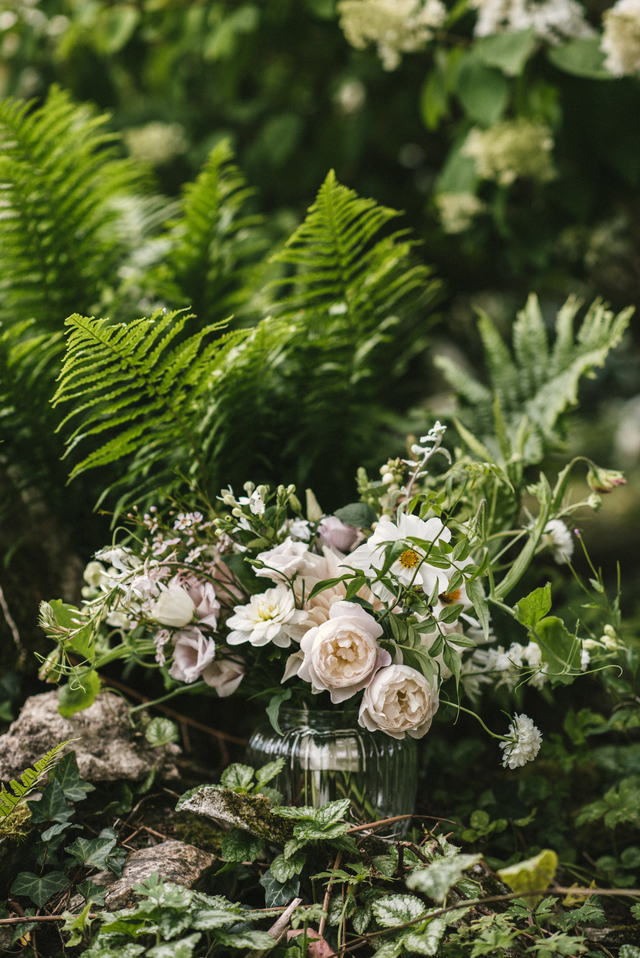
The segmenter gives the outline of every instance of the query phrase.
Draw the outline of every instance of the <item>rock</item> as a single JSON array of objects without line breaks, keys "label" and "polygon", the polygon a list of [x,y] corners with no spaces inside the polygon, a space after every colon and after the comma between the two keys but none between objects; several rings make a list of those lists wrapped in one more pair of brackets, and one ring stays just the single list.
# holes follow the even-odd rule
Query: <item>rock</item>
[{"label": "rock", "polygon": [[89,708],[64,719],[57,711],[58,695],[57,690],[28,698],[18,718],[0,738],[0,782],[17,778],[59,742],[76,739],[71,746],[75,751],[80,776],[85,780],[91,782],[125,780],[130,781],[143,781],[156,765],[160,768],[164,779],[178,778],[178,771],[172,757],[181,751],[174,745],[153,749],[141,734],[131,727],[127,705],[121,697],[103,690]]},{"label": "rock", "polygon": [[[124,865],[122,877],[118,879],[109,872],[101,872],[88,876],[97,885],[102,885],[108,888],[105,897],[105,908],[110,911],[132,907],[141,897],[132,890],[134,886],[149,878],[152,874],[157,873],[164,879],[189,889],[199,889],[216,861],[216,856],[179,841],[171,840],[151,847],[133,852],[129,855]],[[84,905],[84,899],[77,895],[70,903],[69,908],[74,913],[80,911]]]},{"label": "rock", "polygon": [[273,814],[271,802],[264,796],[241,795],[229,789],[218,786],[202,786],[182,797],[176,806],[176,811],[189,811],[209,818],[227,827],[238,827],[274,844],[283,846],[293,835],[293,821]]}]

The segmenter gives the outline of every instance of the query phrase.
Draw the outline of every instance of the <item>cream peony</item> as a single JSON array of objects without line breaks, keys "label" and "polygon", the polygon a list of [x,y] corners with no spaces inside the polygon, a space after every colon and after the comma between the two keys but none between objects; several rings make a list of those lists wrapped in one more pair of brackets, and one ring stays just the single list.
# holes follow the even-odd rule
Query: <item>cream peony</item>
[{"label": "cream peony", "polygon": [[304,659],[298,670],[298,677],[312,684],[314,692],[329,691],[334,705],[344,701],[366,686],[376,671],[391,662],[391,655],[381,648],[376,641],[383,631],[374,618],[356,603],[341,601],[331,606],[328,620],[318,627],[310,629],[301,641],[301,650],[304,654]]},{"label": "cream peony", "polygon": [[189,624],[193,618],[195,610],[195,605],[186,590],[179,585],[176,581],[172,580],[163,590],[160,596],[150,610],[150,617],[162,624],[174,628],[181,628]]},{"label": "cream peony", "polygon": [[236,691],[245,674],[245,662],[240,656],[227,658],[214,661],[203,671],[202,677],[206,684],[216,689],[219,697],[228,697]]},{"label": "cream peony", "polygon": [[397,739],[403,739],[406,733],[415,738],[422,738],[429,729],[434,715],[438,708],[439,700],[436,687],[430,684],[422,674],[407,666],[401,665],[390,665],[377,673],[365,691],[359,714],[359,724],[371,731],[380,730]]},{"label": "cream peony", "polygon": [[249,642],[256,647],[263,646],[270,642],[279,647],[286,648],[291,644],[291,638],[297,635],[297,627],[306,617],[306,613],[296,610],[294,597],[287,585],[282,584],[261,594],[252,596],[248,605],[235,606],[234,613],[227,621],[227,625],[233,630],[227,637],[227,643],[231,646]]},{"label": "cream peony", "polygon": [[216,646],[213,638],[206,638],[200,630],[195,627],[176,632],[172,637],[174,648],[173,662],[169,671],[169,675],[176,680],[191,683],[201,676],[214,659]]}]

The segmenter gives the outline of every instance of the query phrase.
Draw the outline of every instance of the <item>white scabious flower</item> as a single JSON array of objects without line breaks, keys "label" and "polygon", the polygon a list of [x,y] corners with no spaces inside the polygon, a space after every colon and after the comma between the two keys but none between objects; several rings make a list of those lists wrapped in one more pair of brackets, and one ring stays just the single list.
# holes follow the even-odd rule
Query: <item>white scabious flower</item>
[{"label": "white scabious flower", "polygon": [[562,520],[558,519],[554,519],[549,521],[545,527],[542,539],[543,545],[551,549],[553,553],[553,557],[557,564],[565,564],[571,560],[574,549],[574,543],[572,535]]},{"label": "white scabious flower", "polygon": [[532,28],[538,38],[555,45],[573,38],[587,38],[595,35],[595,31],[585,19],[583,6],[576,0],[471,0],[470,6],[477,8],[479,13],[474,35],[481,37],[505,32],[510,33]]},{"label": "white scabious flower", "polygon": [[453,234],[464,232],[471,226],[474,217],[487,211],[487,205],[472,193],[466,192],[445,192],[437,195],[435,199],[444,233]]},{"label": "white scabious flower", "polygon": [[187,151],[188,145],[182,125],[178,123],[167,123],[155,121],[142,126],[130,128],[124,131],[123,138],[130,154],[136,159],[154,166],[159,166],[172,160],[176,156]]},{"label": "white scabious flower", "polygon": [[607,10],[603,15],[604,30],[601,46],[602,51],[607,54],[604,66],[613,76],[620,77],[627,75],[640,75],[640,0],[618,0],[611,9]]},{"label": "white scabious flower", "polygon": [[447,10],[441,0],[341,0],[337,7],[341,17],[341,26],[349,43],[360,50],[370,42],[375,42],[384,69],[390,71],[396,69],[400,62],[402,53],[420,51],[433,36],[433,31],[441,26],[447,16]]},{"label": "white scabious flower", "polygon": [[481,178],[495,181],[504,186],[510,185],[518,178],[523,177],[545,182],[554,178],[556,174],[551,155],[554,143],[550,128],[540,121],[520,118],[499,123],[486,130],[475,128],[471,130],[462,149],[462,154],[475,159],[477,172]]},{"label": "white scabious flower", "polygon": [[261,594],[252,596],[248,605],[234,607],[234,615],[227,620],[227,624],[232,630],[227,639],[228,645],[237,645],[248,642],[255,647],[263,646],[270,642],[279,647],[286,648],[290,646],[292,634],[296,635],[298,631],[297,626],[308,617],[305,612],[297,611],[293,594],[287,586],[281,584]]},{"label": "white scabious flower", "polygon": [[509,727],[510,738],[506,741],[501,743],[500,748],[504,750],[503,761],[503,766],[513,769],[524,765],[528,762],[534,760],[538,753],[542,742],[542,735],[534,724],[532,719],[525,714],[515,716]]}]

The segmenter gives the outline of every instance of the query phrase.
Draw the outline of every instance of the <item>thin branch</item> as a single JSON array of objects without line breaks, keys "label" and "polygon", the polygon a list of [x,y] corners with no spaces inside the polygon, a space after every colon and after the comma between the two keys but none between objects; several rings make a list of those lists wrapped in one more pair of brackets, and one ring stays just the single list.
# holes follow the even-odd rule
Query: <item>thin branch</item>
[{"label": "thin branch", "polygon": [[26,651],[23,647],[18,629],[14,620],[10,612],[8,604],[1,586],[0,587],[0,606],[7,624],[11,630],[14,642],[20,655],[20,660],[24,660],[26,656]]}]

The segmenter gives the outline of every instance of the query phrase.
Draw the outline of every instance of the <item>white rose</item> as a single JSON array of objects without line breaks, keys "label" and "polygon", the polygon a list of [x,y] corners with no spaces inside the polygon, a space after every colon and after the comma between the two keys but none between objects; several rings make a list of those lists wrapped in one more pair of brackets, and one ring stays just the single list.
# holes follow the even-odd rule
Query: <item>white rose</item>
[{"label": "white rose", "polygon": [[318,528],[318,533],[319,537],[325,545],[333,547],[343,553],[346,553],[362,539],[362,533],[357,529],[351,526],[345,524],[335,516],[328,516],[323,519]]},{"label": "white rose", "polygon": [[195,611],[195,605],[187,592],[173,579],[162,592],[160,596],[150,611],[151,618],[164,625],[175,628],[182,628],[191,622]]},{"label": "white rose", "polygon": [[245,662],[240,656],[232,658],[227,658],[214,661],[202,673],[203,680],[210,686],[216,688],[219,697],[226,697],[230,695],[237,689],[245,674]]},{"label": "white rose", "polygon": [[410,667],[402,665],[390,665],[377,673],[365,691],[359,714],[359,724],[371,731],[380,730],[397,739],[403,739],[406,733],[415,738],[422,738],[430,728],[433,716],[437,710],[439,702],[437,689],[420,673]]},{"label": "white rose", "polygon": [[326,577],[326,559],[322,556],[310,552],[307,544],[299,541],[294,541],[289,535],[283,543],[270,550],[259,554],[257,558],[265,563],[266,568],[256,568],[256,575],[267,577],[278,583],[292,578],[295,573],[303,577],[318,581]]},{"label": "white rose", "polygon": [[191,683],[197,679],[213,661],[216,647],[215,642],[212,638],[206,638],[198,628],[192,628],[174,633],[172,640],[174,647],[173,662],[168,674],[176,680]]},{"label": "white rose", "polygon": [[329,690],[333,704],[342,702],[366,686],[376,671],[391,662],[390,653],[380,648],[376,640],[384,632],[375,619],[356,603],[341,601],[331,607],[328,620],[321,625],[309,630],[301,641],[301,649],[306,655],[298,671],[298,677],[312,683],[315,691]]}]

